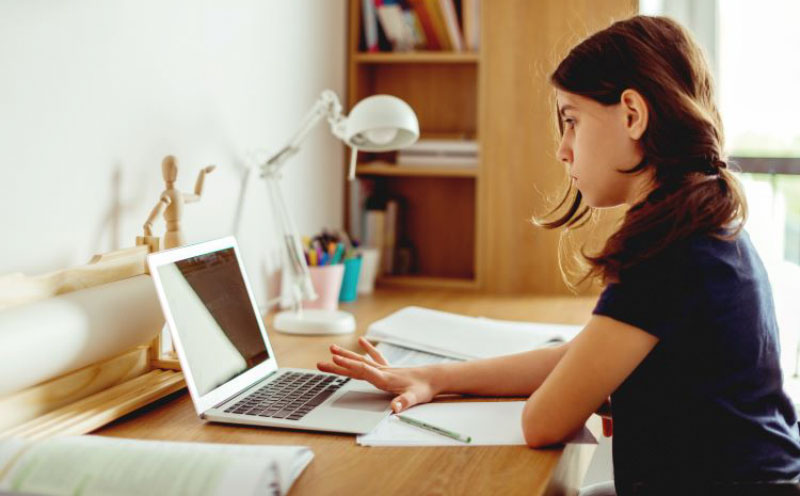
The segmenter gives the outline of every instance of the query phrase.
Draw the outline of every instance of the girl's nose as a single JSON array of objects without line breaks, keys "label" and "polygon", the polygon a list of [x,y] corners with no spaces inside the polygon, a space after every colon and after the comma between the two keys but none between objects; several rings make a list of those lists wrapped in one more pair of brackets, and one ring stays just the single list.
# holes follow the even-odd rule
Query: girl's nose
[{"label": "girl's nose", "polygon": [[569,165],[572,163],[572,154],[571,149],[566,142],[563,138],[557,151],[556,158],[564,164]]}]

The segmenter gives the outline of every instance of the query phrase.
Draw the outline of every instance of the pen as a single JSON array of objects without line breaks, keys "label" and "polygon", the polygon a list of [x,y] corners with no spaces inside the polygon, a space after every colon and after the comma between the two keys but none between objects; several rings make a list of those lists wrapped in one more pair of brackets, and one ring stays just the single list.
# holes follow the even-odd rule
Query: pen
[{"label": "pen", "polygon": [[423,429],[466,443],[471,443],[471,437],[462,435],[427,423],[422,421],[398,414],[394,415],[402,421],[413,426]]}]

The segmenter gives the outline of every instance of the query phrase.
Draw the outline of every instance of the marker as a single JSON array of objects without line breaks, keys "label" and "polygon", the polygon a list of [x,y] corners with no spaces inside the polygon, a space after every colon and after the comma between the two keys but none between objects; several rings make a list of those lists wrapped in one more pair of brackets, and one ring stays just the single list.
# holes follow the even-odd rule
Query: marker
[{"label": "marker", "polygon": [[338,243],[334,254],[332,260],[331,264],[337,264],[341,262],[342,257],[344,253],[344,244],[342,243]]},{"label": "marker", "polygon": [[467,443],[471,443],[471,437],[462,435],[427,423],[422,421],[398,414],[394,415],[400,420],[410,425],[456,440],[462,442]]}]

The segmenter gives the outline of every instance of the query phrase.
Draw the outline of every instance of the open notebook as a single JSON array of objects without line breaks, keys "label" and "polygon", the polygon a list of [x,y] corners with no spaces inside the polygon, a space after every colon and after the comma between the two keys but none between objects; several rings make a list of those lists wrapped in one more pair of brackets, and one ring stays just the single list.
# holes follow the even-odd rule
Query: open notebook
[{"label": "open notebook", "polygon": [[179,442],[145,441],[95,436],[77,436],[56,438],[35,442],[14,439],[0,440],[0,492],[28,493],[54,495],[101,494],[110,496],[122,494],[184,495],[188,494],[225,495],[286,494],[293,483],[313,458],[310,448],[298,446],[234,445]]},{"label": "open notebook", "polygon": [[[413,306],[408,306],[370,325],[366,334],[367,338],[382,343],[379,349],[387,355],[389,362],[395,365],[415,365],[424,363],[427,353],[444,359],[467,360],[493,357],[521,352],[568,341],[580,332],[582,326],[545,323],[522,322],[490,319],[482,317],[473,317]],[[416,354],[409,352],[415,350]]]}]

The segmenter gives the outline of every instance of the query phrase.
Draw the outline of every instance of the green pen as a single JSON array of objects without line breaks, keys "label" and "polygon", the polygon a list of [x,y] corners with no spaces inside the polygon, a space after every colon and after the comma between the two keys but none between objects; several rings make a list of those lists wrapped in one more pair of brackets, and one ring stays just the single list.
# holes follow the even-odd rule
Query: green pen
[{"label": "green pen", "polygon": [[419,420],[402,415],[396,414],[395,416],[400,420],[410,425],[436,433],[446,437],[454,439],[461,442],[467,443],[471,443],[471,437],[462,435],[427,423]]}]

